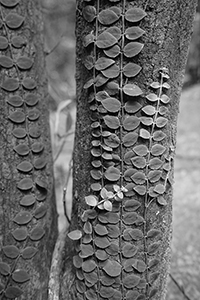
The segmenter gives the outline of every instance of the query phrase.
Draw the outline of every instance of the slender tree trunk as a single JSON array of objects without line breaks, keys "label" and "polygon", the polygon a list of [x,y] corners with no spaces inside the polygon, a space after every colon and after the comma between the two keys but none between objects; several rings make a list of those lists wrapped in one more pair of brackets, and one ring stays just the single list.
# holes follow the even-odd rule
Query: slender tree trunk
[{"label": "slender tree trunk", "polygon": [[144,299],[165,300],[166,283],[169,267],[172,214],[173,161],[176,142],[176,128],[179,100],[195,10],[197,1],[186,0],[154,1],[77,1],[77,108],[77,122],[74,155],[74,195],[72,221],[70,231],[72,240],[82,232],[81,239],[73,242],[66,238],[65,264],[61,286],[60,299],[113,299],[140,300]]},{"label": "slender tree trunk", "polygon": [[42,33],[43,27],[39,5],[38,1],[32,0],[1,0],[0,5],[0,48],[1,52],[0,61],[1,68],[0,89],[1,96],[0,105],[0,252],[0,299],[18,298],[27,300],[36,299],[47,299],[48,284],[52,253],[57,233],[55,200],[53,190],[53,183],[52,164],[47,101],[47,95]]}]

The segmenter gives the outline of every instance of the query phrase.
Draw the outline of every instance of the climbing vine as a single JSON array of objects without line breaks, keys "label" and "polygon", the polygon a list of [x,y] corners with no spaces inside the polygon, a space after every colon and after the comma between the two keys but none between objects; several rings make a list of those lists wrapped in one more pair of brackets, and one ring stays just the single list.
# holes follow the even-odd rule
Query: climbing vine
[{"label": "climbing vine", "polygon": [[91,25],[91,31],[83,36],[83,45],[86,57],[83,63],[88,76],[83,88],[88,94],[88,104],[90,111],[92,141],[91,142],[91,175],[90,193],[84,197],[88,207],[81,216],[81,227],[70,232],[68,236],[75,241],[77,254],[73,258],[76,278],[71,290],[80,300],[108,299],[117,300],[143,300],[152,299],[158,292],[160,273],[156,271],[156,267],[160,262],[159,258],[160,242],[163,237],[162,229],[158,227],[149,214],[152,207],[157,207],[158,211],[165,208],[167,202],[163,196],[171,182],[171,153],[167,146],[168,108],[169,99],[168,92],[170,88],[168,83],[169,73],[168,68],[162,67],[156,72],[157,82],[154,78],[145,91],[138,85],[137,79],[143,71],[140,61],[140,56],[145,46],[143,39],[145,35],[142,25],[147,15],[143,8],[135,6],[128,1],[111,1],[105,6],[99,1],[82,1],[78,7],[79,12],[86,23]]},{"label": "climbing vine", "polygon": [[[17,203],[18,211],[13,212],[14,216],[11,221],[10,232],[5,240],[1,250],[0,273],[0,299],[17,298],[23,294],[23,284],[29,281],[31,277],[30,271],[28,267],[29,262],[34,256],[38,254],[38,242],[45,236],[44,223],[44,218],[47,212],[47,206],[45,202],[47,195],[47,184],[45,181],[46,157],[44,143],[41,133],[40,123],[41,107],[41,96],[38,90],[38,84],[37,79],[34,74],[35,50],[30,45],[30,37],[27,33],[23,34],[23,30],[26,26],[27,17],[24,13],[19,0],[0,0],[0,52],[1,80],[0,82],[1,94],[5,100],[5,105],[7,113],[5,121],[11,130],[11,140],[12,154],[15,158],[13,165],[13,172],[17,181],[16,180],[17,194],[12,195]],[[20,267],[22,259],[24,261],[23,266],[27,265],[27,269]]]}]

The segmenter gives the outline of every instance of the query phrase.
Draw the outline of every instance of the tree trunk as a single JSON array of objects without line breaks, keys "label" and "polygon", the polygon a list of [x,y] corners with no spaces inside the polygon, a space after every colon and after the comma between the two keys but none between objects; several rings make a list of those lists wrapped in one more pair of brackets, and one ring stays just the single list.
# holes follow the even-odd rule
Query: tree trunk
[{"label": "tree trunk", "polygon": [[166,283],[169,267],[172,214],[172,192],[174,151],[176,144],[176,127],[179,101],[196,5],[196,1],[185,0],[153,1],[97,1],[77,1],[77,106],[77,122],[74,155],[74,190],[73,211],[70,232],[71,240],[67,237],[64,257],[65,263],[61,285],[60,299],[113,299],[140,300],[144,299],[165,300]]},{"label": "tree trunk", "polygon": [[47,300],[49,273],[53,249],[57,233],[57,218],[53,188],[53,178],[47,100],[47,89],[42,35],[43,27],[38,0],[2,0],[0,6],[0,48],[1,52],[0,61],[1,68],[0,91],[1,95],[0,108],[0,179],[0,251],[1,260],[0,265],[0,299],[18,298],[27,300],[36,299]]}]

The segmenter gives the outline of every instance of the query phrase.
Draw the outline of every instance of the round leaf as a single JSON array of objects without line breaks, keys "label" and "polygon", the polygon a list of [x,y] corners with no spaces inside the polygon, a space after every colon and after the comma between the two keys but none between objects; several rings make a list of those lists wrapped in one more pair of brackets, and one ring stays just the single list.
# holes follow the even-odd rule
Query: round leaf
[{"label": "round leaf", "polygon": [[10,57],[2,55],[0,57],[0,66],[4,67],[5,68],[12,68],[13,66],[13,61]]},{"label": "round leaf", "polygon": [[31,178],[23,178],[17,185],[17,187],[21,190],[25,191],[31,189],[33,186],[33,182]]},{"label": "round leaf", "polygon": [[25,122],[25,120],[26,118],[24,113],[20,111],[16,111],[14,112],[7,117],[13,122],[17,124],[19,124]]},{"label": "round leaf", "polygon": [[113,112],[114,113],[119,111],[121,107],[121,105],[120,101],[115,98],[108,98],[102,101],[102,103],[103,107],[110,112]]},{"label": "round leaf", "polygon": [[82,270],[87,273],[90,272],[92,272],[97,266],[95,262],[93,260],[89,259],[90,260],[85,260],[82,264]]},{"label": "round leaf", "polygon": [[20,163],[17,167],[18,170],[22,172],[26,173],[30,172],[33,168],[32,164],[28,161],[24,161]]},{"label": "round leaf", "polygon": [[99,22],[103,25],[110,25],[117,21],[119,18],[119,16],[113,11],[109,9],[105,9],[107,10],[103,10],[99,13],[98,18]]},{"label": "round leaf", "polygon": [[82,232],[79,230],[76,230],[72,231],[68,233],[68,237],[73,240],[77,240],[81,239],[82,236]]},{"label": "round leaf", "polygon": [[138,22],[144,18],[147,14],[146,13],[143,9],[135,7],[133,8],[131,8],[126,11],[125,15],[125,19],[130,22]]},{"label": "round leaf", "polygon": [[142,90],[136,85],[134,84],[125,84],[123,88],[123,91],[126,95],[131,96],[138,96],[143,94]]},{"label": "round leaf", "polygon": [[27,135],[27,133],[25,129],[23,128],[17,127],[19,128],[15,128],[12,132],[12,133],[16,138],[21,139],[26,137]]},{"label": "round leaf", "polygon": [[118,45],[114,45],[114,46],[108,49],[104,50],[104,52],[106,55],[107,56],[112,58],[116,58],[120,53],[120,47]]},{"label": "round leaf", "polygon": [[21,27],[22,23],[23,25],[24,19],[24,18],[18,14],[14,13],[10,13],[5,17],[5,21],[7,26],[12,29],[16,29],[20,27]]},{"label": "round leaf", "polygon": [[103,117],[103,119],[106,125],[111,129],[115,129],[119,128],[120,124],[119,118],[118,117],[106,115],[107,116]]},{"label": "round leaf", "polygon": [[9,43],[8,42],[8,41],[6,37],[0,36],[0,50],[4,50],[7,49]]},{"label": "round leaf", "polygon": [[137,42],[131,42],[127,44],[126,44],[123,50],[124,55],[129,58],[131,58],[139,54],[142,50],[144,46],[144,44]]},{"label": "round leaf", "polygon": [[26,271],[21,269],[19,269],[15,270],[12,274],[12,278],[15,282],[19,283],[23,283],[31,279],[30,278],[30,277]]},{"label": "round leaf", "polygon": [[34,257],[38,251],[39,250],[34,247],[27,247],[22,251],[21,255],[23,258],[24,259],[30,259]]},{"label": "round leaf", "polygon": [[20,96],[16,95],[14,96],[13,96],[9,98],[8,97],[7,103],[13,106],[14,107],[18,107],[22,106],[24,102],[22,98]]},{"label": "round leaf", "polygon": [[134,130],[138,127],[140,123],[140,119],[138,117],[134,116],[128,116],[124,119],[123,124],[123,128],[128,131],[130,131]]},{"label": "round leaf", "polygon": [[122,141],[124,146],[126,147],[130,147],[132,146],[137,142],[138,138],[138,134],[134,132],[130,132],[128,133],[123,137]]},{"label": "round leaf", "polygon": [[20,253],[19,249],[15,246],[14,245],[10,245],[8,246],[4,246],[2,249],[6,257],[7,256],[8,258],[15,259],[20,255]]},{"label": "round leaf", "polygon": [[15,229],[12,233],[12,234],[15,239],[15,240],[20,241],[22,241],[26,239],[28,235],[27,230],[23,228],[19,228]]},{"label": "round leaf", "polygon": [[32,219],[32,215],[31,213],[26,211],[21,211],[23,212],[19,212],[15,217],[13,220],[13,221],[19,225],[25,225],[29,223]]},{"label": "round leaf", "polygon": [[97,197],[92,195],[88,195],[90,196],[86,196],[85,199],[86,203],[90,206],[96,207],[95,206],[97,205],[98,201],[97,202]]},{"label": "round leaf", "polygon": [[17,62],[16,63],[19,68],[23,70],[27,70],[31,68],[33,64],[33,63],[32,59],[29,58],[25,56],[20,56],[17,60]]},{"label": "round leaf", "polygon": [[132,26],[134,27],[130,27],[125,30],[125,35],[127,39],[131,40],[135,40],[142,36],[145,32],[144,30],[137,26]]},{"label": "round leaf", "polygon": [[9,265],[7,263],[1,262],[0,263],[0,274],[4,276],[5,276],[9,275],[11,270]]},{"label": "round leaf", "polygon": [[117,43],[117,39],[111,34],[108,32],[104,32],[100,34],[97,39],[96,44],[98,48],[105,49],[114,45]]},{"label": "round leaf", "polygon": [[6,288],[5,292],[5,296],[10,299],[14,299],[19,297],[23,294],[23,290],[16,286],[10,286]]},{"label": "round leaf", "polygon": [[86,21],[91,22],[95,19],[96,15],[96,8],[94,6],[88,5],[84,7],[82,11],[83,16]]},{"label": "round leaf", "polygon": [[20,201],[20,205],[24,206],[27,207],[25,206],[30,206],[34,204],[36,200],[37,199],[33,196],[35,195],[29,194],[31,195],[27,195],[23,197]]},{"label": "round leaf", "polygon": [[123,73],[126,77],[130,78],[128,77],[135,77],[141,70],[143,68],[138,65],[134,63],[129,63],[127,64],[123,67]]},{"label": "round leaf", "polygon": [[43,227],[40,226],[42,225],[38,225],[30,232],[30,236],[29,234],[31,240],[36,241],[40,240],[45,234],[45,232],[43,228]]},{"label": "round leaf", "polygon": [[8,92],[13,92],[19,88],[19,83],[18,79],[12,78],[8,78],[2,83],[1,87]]},{"label": "round leaf", "polygon": [[95,63],[95,68],[98,70],[103,70],[109,67],[115,63],[116,62],[112,59],[111,59],[104,57],[100,57]]},{"label": "round leaf", "polygon": [[110,181],[115,181],[119,180],[120,176],[120,170],[112,166],[110,167],[106,170],[104,174],[105,178],[109,180]]},{"label": "round leaf", "polygon": [[0,3],[6,7],[11,8],[17,5],[20,1],[21,0],[0,0]]},{"label": "round leaf", "polygon": [[116,277],[120,275],[121,273],[121,265],[116,261],[108,260],[104,266],[103,269],[106,273],[108,275],[111,277]]}]

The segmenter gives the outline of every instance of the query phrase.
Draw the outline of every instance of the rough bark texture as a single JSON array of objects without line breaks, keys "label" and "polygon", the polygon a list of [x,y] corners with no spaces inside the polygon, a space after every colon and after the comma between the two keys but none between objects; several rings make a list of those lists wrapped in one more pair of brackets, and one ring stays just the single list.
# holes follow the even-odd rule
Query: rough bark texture
[{"label": "rough bark texture", "polygon": [[[176,143],[176,127],[180,94],[183,80],[185,66],[192,29],[192,25],[197,1],[162,0],[156,1],[122,1],[77,1],[77,76],[77,122],[74,155],[74,193],[72,221],[70,230],[78,229],[82,230],[86,220],[80,219],[84,210],[88,209],[84,197],[90,195],[96,195],[100,201],[99,192],[92,191],[91,184],[95,182],[113,191],[112,185],[116,184],[127,187],[128,191],[124,193],[122,202],[113,203],[113,216],[120,219],[116,222],[109,224],[108,213],[104,210],[94,208],[98,216],[91,220],[92,228],[92,240],[89,244],[93,247],[94,254],[84,256],[77,241],[73,244],[67,237],[61,285],[60,299],[143,299],[164,300],[166,292],[166,280],[169,267],[172,213],[172,194],[173,160]],[[107,29],[113,26],[120,28],[122,36],[117,43],[121,50],[118,56],[114,58],[119,69],[119,75],[107,80],[119,84],[114,93],[107,84],[98,86],[94,81],[87,88],[83,88],[84,84],[91,78],[95,79],[101,71],[87,70],[83,63],[89,55],[93,56],[95,63],[99,57],[106,57],[105,52],[95,42],[84,48],[83,41],[84,37],[91,33],[96,41],[99,35]],[[103,174],[103,179],[96,180],[89,174],[93,168],[90,161],[100,160],[91,155],[91,141],[99,138],[94,138],[94,130],[90,125],[95,122],[100,122],[100,131],[109,131],[116,134],[120,141],[120,146],[111,152],[120,155],[120,162],[114,164],[116,174],[116,169],[120,170],[120,176],[116,181],[110,180],[107,171],[112,164],[106,164],[101,155],[100,159],[105,168],[98,167]],[[144,44],[142,51],[133,57],[123,57],[124,46],[131,41],[124,38],[125,29],[133,26],[138,26],[146,32],[136,40]],[[102,109],[96,96],[99,91],[106,91],[112,97],[121,102],[120,111],[112,113]],[[157,179],[150,179],[150,159],[155,159],[153,145],[161,145],[165,151],[155,156],[163,162],[162,166],[157,168],[163,174]],[[110,233],[106,236],[108,242],[117,245],[118,249],[115,254],[111,253],[110,248],[94,228],[97,224],[106,227],[114,224],[114,230],[119,229],[120,233],[115,236]],[[128,151],[135,151],[134,147],[139,145],[147,147],[149,152],[145,154],[135,152],[133,159],[137,156],[145,158],[145,167],[130,165],[124,157]],[[120,16],[115,23],[104,26],[100,14],[105,9],[109,9],[112,5],[121,9]],[[124,16],[128,10],[135,7],[142,9],[147,15],[139,21],[129,22]],[[132,62],[137,64],[143,68],[136,77],[126,76],[123,68],[125,64]],[[141,117],[149,117],[151,122],[150,112],[145,114],[143,108],[151,104],[157,110],[161,109],[153,119],[153,124],[148,125]],[[126,83],[135,84],[142,90],[143,94],[128,96],[123,89]],[[157,106],[147,98],[150,93],[157,94],[159,99],[166,93],[170,99],[169,103],[161,103]],[[133,132],[138,137],[133,145],[127,147],[122,140],[127,133]],[[105,115],[119,118],[120,126],[113,128],[105,123]],[[133,129],[124,124],[125,117],[133,116],[141,123]],[[87,5],[91,5],[90,11],[95,10],[98,20],[93,16],[93,21],[87,22],[87,13],[81,15]],[[124,104],[136,101],[142,106],[132,114],[129,110],[124,109]],[[143,233],[141,238],[125,238],[124,232],[133,229]],[[125,209],[127,201],[134,200],[139,209]],[[157,131],[161,131],[167,136],[159,141],[154,139],[153,134]],[[107,258],[101,262],[95,252],[101,249]],[[156,123],[159,116],[165,117],[166,124],[162,126]],[[78,253],[80,261],[73,267],[72,256]],[[109,264],[117,269],[123,266],[120,274],[114,272],[109,268]],[[145,129],[150,133],[150,137],[145,138],[140,129]],[[84,231],[81,246],[88,243],[84,241],[85,234],[90,235],[84,226]],[[131,176],[137,172],[138,177],[128,178],[126,170],[131,170]],[[146,194],[136,188],[140,186],[146,187]],[[131,220],[127,221],[127,212],[132,212]],[[99,246],[98,238],[102,241],[103,247]],[[96,281],[89,278],[88,271],[92,278],[98,277]],[[105,282],[114,278],[113,284]],[[90,262],[97,267],[90,269]],[[104,141],[101,134],[100,140],[101,146]],[[131,257],[130,268],[126,266]],[[125,251],[125,246],[130,247],[130,251]],[[153,260],[158,258],[158,263],[153,264]],[[136,262],[141,263],[140,267],[135,266]],[[141,179],[143,172],[145,179]],[[134,223],[133,216],[137,217]],[[164,188],[163,193],[159,188]],[[106,221],[101,221],[106,216]]]},{"label": "rough bark texture", "polygon": [[57,216],[53,188],[52,162],[47,101],[47,86],[46,82],[42,32],[43,26],[40,9],[38,1],[32,0],[22,0],[20,1],[0,1],[0,32],[1,64],[0,93],[1,97],[0,104],[0,258],[0,299],[17,298],[29,300],[34,299],[47,299],[49,274],[51,262],[51,257],[57,234]]}]

